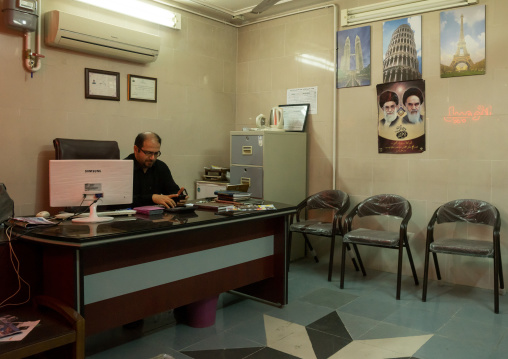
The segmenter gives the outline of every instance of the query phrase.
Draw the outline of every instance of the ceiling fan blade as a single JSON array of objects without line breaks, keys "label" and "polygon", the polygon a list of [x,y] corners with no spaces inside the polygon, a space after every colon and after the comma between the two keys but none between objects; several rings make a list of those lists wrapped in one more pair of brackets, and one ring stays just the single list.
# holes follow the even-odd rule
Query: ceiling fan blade
[{"label": "ceiling fan blade", "polygon": [[259,14],[263,12],[269,8],[274,5],[281,0],[264,0],[256,6],[251,12],[255,14]]}]

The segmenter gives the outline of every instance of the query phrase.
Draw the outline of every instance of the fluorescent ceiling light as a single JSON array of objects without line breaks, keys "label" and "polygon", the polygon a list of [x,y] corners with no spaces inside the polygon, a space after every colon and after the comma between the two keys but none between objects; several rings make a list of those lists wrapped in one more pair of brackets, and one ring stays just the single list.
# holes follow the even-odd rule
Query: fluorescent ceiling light
[{"label": "fluorescent ceiling light", "polygon": [[469,5],[478,3],[478,0],[391,0],[383,2],[341,10],[341,26],[351,26],[363,23],[376,21],[428,12]]},{"label": "fluorescent ceiling light", "polygon": [[175,29],[181,29],[181,15],[179,14],[139,0],[75,0],[108,10],[154,23],[169,27]]}]

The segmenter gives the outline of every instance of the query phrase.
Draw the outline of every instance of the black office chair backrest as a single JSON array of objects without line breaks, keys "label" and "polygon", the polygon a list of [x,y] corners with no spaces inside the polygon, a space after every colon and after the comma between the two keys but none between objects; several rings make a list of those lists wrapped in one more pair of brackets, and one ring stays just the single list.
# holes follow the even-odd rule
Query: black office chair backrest
[{"label": "black office chair backrest", "polygon": [[437,210],[436,219],[438,224],[452,222],[465,222],[496,226],[499,217],[497,208],[487,202],[474,199],[460,199],[458,200],[451,201],[443,205]]},{"label": "black office chair backrest", "polygon": [[55,150],[55,159],[120,159],[120,150],[116,141],[105,141],[87,140],[77,139],[55,138],[53,142]]},{"label": "black office chair backrest", "polygon": [[358,207],[358,216],[362,217],[374,215],[389,215],[404,218],[407,214],[411,207],[408,201],[404,198],[398,195],[392,194],[383,194],[370,197],[363,201]]}]

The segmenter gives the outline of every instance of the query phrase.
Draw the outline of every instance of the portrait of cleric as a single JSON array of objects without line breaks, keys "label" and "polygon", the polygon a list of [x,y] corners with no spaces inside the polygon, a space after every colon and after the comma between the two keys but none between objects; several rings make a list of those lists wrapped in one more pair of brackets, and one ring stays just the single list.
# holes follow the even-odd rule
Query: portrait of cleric
[{"label": "portrait of cleric", "polygon": [[400,123],[399,118],[399,100],[398,96],[395,92],[389,91],[384,91],[379,97],[379,105],[382,112],[384,116],[380,121],[380,127],[391,127],[395,126]]},{"label": "portrait of cleric", "polygon": [[406,114],[402,119],[402,123],[410,125],[414,124],[418,124],[423,122],[423,117],[421,113],[422,107],[424,100],[422,91],[417,88],[413,87],[408,89],[404,92],[403,99],[403,104]]},{"label": "portrait of cleric", "polygon": [[424,80],[412,80],[380,84],[376,85],[378,114],[377,118],[378,140],[378,149],[379,153],[419,153],[424,152],[426,147],[425,142],[425,84]]}]

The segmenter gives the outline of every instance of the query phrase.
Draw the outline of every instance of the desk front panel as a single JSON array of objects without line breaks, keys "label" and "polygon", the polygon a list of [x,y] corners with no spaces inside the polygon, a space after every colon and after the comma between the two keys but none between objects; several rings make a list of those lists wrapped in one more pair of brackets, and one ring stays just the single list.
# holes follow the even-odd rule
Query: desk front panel
[{"label": "desk front panel", "polygon": [[74,305],[85,318],[87,335],[99,332],[177,307],[215,296],[223,292],[234,289],[259,298],[282,305],[286,303],[285,245],[286,216],[253,219],[240,222],[225,222],[218,226],[209,226],[172,233],[157,234],[135,239],[85,247],[79,249],[73,248],[50,247],[45,250],[45,288],[47,294],[56,295]]}]

